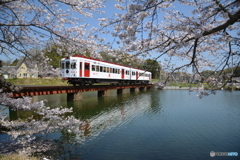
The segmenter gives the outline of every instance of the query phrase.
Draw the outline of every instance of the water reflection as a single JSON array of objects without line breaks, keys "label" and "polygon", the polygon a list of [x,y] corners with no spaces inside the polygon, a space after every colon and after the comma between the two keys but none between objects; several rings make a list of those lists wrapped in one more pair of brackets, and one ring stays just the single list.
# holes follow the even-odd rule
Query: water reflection
[{"label": "water reflection", "polygon": [[[47,106],[58,107],[58,106],[69,107],[73,107],[73,115],[86,123],[75,128],[82,133],[77,135],[63,132],[48,134],[48,139],[54,139],[56,142],[56,149],[48,153],[56,159],[138,159],[208,159],[212,159],[209,155],[210,151],[231,151],[240,153],[240,137],[239,139],[240,131],[239,125],[240,119],[240,98],[240,92],[226,92],[220,91],[214,96],[210,96],[206,97],[202,100],[196,97],[196,93],[190,93],[187,91],[179,91],[153,90],[149,91],[130,94],[131,93],[125,93],[121,95],[112,94],[108,97],[97,98],[96,93],[90,92],[84,94],[83,101],[66,102],[66,95],[42,96],[37,100],[48,99]],[[232,160],[240,157],[231,157]],[[227,157],[217,157],[220,159]]]},{"label": "water reflection", "polygon": [[[112,94],[106,97],[97,97],[95,92],[90,92],[84,93],[84,99],[80,101],[66,101],[66,94],[57,95],[39,96],[33,98],[34,101],[46,100],[46,106],[49,106],[53,108],[61,106],[64,107],[73,108],[73,115],[77,118],[84,122],[76,129],[81,131],[79,135],[76,136],[74,141],[80,142],[84,142],[87,138],[91,137],[91,139],[97,136],[103,132],[107,132],[118,127],[119,128],[123,125],[129,123],[133,119],[145,113],[145,112],[149,112],[150,114],[159,112],[161,109],[161,104],[159,95],[153,92],[147,91],[143,91],[145,92],[125,93],[120,95]],[[9,114],[11,119],[25,118],[29,117],[33,115],[32,111],[25,112],[21,111],[11,111],[10,109]]]},{"label": "water reflection", "polygon": [[[82,132],[82,134],[77,135],[76,138],[78,142],[83,142],[86,138],[91,137],[91,139],[98,136],[103,132],[109,132],[110,130],[118,128],[125,124],[129,122],[136,117],[142,114],[151,107],[151,103],[150,94],[136,94],[138,95],[130,94],[126,94],[124,95],[115,96],[107,97],[103,97],[99,98],[95,101],[83,100],[85,101],[77,101],[73,102],[74,115],[85,122],[83,125],[79,126],[79,128]],[[73,106],[70,103],[69,106]]]},{"label": "water reflection", "polygon": [[126,93],[118,95],[117,96],[116,91],[111,91],[111,96],[103,97],[97,97],[96,92],[85,92],[83,96],[83,100],[79,101],[66,101],[66,94],[58,95],[42,96],[34,97],[34,101],[37,101],[47,99],[46,105],[54,108],[60,106],[71,108],[73,108],[73,115],[77,118],[84,122],[84,123],[77,128],[81,133],[75,137],[75,141],[80,142],[84,142],[87,138],[91,137],[91,139],[97,136],[103,132],[107,132],[128,123],[133,119],[148,110],[152,112],[157,112],[160,108],[160,99],[158,95],[148,91],[130,93]]}]

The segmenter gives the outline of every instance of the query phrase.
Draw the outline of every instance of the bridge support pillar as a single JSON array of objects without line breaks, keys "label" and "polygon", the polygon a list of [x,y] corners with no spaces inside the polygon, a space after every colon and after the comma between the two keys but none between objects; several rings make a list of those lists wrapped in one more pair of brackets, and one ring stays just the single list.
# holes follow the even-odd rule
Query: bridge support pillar
[{"label": "bridge support pillar", "polygon": [[76,93],[67,93],[67,101],[80,100],[84,99],[83,98],[82,94],[84,94],[82,92],[78,92]]},{"label": "bridge support pillar", "polygon": [[117,94],[122,94],[123,93],[123,89],[117,89]]},{"label": "bridge support pillar", "polygon": [[135,92],[135,88],[130,88],[130,92]]},{"label": "bridge support pillar", "polygon": [[139,91],[143,91],[145,88],[146,87],[139,87]]},{"label": "bridge support pillar", "polygon": [[121,94],[126,92],[126,89],[117,89],[117,94]]},{"label": "bridge support pillar", "polygon": [[146,87],[147,90],[151,89],[151,87]]},{"label": "bridge support pillar", "polygon": [[102,90],[98,91],[98,97],[110,96],[109,95],[109,90]]}]

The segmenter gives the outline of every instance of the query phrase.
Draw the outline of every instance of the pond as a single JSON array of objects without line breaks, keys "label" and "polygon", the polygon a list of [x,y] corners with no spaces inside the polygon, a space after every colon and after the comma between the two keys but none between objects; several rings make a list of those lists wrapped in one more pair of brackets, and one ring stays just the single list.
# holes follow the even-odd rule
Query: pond
[{"label": "pond", "polygon": [[[73,107],[73,115],[87,124],[79,126],[78,130],[82,130],[82,134],[74,135],[55,133],[49,134],[47,138],[54,139],[59,143],[57,148],[50,152],[44,153],[54,159],[59,159],[106,160],[110,159],[123,160],[133,160],[184,159],[212,159],[209,152],[214,151],[217,159],[239,159],[240,155],[231,157],[217,156],[222,152],[235,152],[240,153],[240,91],[235,91],[231,92],[225,91],[217,91],[217,95],[211,95],[200,99],[196,96],[197,92],[190,92],[186,90],[150,90],[133,93],[125,93],[117,96],[113,90],[111,96],[98,98],[95,92],[90,92],[84,93],[83,101],[66,102],[66,94],[34,97],[35,101],[44,99],[48,100],[47,105],[54,107],[58,106],[69,107]],[[0,138],[5,138],[2,134]]]}]

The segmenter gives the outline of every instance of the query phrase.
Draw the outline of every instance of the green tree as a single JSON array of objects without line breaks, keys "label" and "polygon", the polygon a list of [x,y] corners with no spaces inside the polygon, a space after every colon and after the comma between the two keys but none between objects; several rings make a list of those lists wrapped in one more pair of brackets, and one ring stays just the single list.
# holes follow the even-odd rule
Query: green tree
[{"label": "green tree", "polygon": [[46,49],[45,48],[44,55],[44,56],[50,59],[50,65],[54,66],[52,67],[55,68],[59,68],[59,64],[61,59],[67,56],[66,55],[63,51],[61,55],[57,52],[58,48],[58,47],[53,45],[52,47],[51,45],[51,50],[49,51]]},{"label": "green tree", "polygon": [[11,66],[16,66],[19,60],[19,59],[16,58],[11,64]]},{"label": "green tree", "polygon": [[152,78],[155,79],[159,78],[160,68],[161,70],[159,63],[155,60],[151,59],[147,59],[144,64],[145,71],[146,70],[152,72]]}]

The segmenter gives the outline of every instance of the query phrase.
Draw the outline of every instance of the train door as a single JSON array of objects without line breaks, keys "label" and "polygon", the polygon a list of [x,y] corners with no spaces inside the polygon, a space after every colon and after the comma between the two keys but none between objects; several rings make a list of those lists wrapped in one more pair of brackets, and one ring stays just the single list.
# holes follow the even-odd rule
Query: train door
[{"label": "train door", "polygon": [[121,74],[121,78],[124,79],[125,77],[124,76],[125,72],[124,69],[122,69]]},{"label": "train door", "polygon": [[138,78],[138,71],[136,71],[136,81]]},{"label": "train door", "polygon": [[85,61],[84,70],[84,76],[86,77],[90,77],[90,63],[86,63]]},{"label": "train door", "polygon": [[84,76],[82,74],[82,62],[80,62],[79,69],[80,75],[79,73],[80,77]]}]

